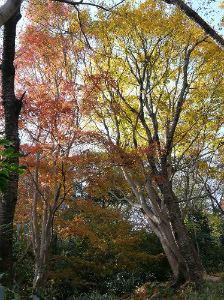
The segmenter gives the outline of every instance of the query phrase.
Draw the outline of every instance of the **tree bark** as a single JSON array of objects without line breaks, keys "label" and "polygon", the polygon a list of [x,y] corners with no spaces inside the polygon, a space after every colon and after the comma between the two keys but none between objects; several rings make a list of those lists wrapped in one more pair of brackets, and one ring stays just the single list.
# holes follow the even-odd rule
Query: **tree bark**
[{"label": "tree bark", "polygon": [[34,244],[35,249],[34,254],[35,252],[35,269],[33,283],[33,288],[35,289],[40,286],[45,286],[47,278],[47,266],[48,266],[50,250],[52,233],[53,229],[53,216],[51,212],[48,213],[48,210],[46,206],[44,208],[43,216],[42,231],[40,235],[39,248],[38,246]]},{"label": "tree bark", "polygon": [[[15,70],[13,63],[15,54],[15,49],[16,27],[17,23],[20,18],[20,13],[18,10],[6,23],[4,27],[3,47],[2,70],[2,96],[4,109],[5,123],[5,138],[8,140],[13,142],[13,147],[15,152],[19,152],[18,120],[22,102],[15,98],[14,88]],[[10,285],[12,278],[12,249],[13,227],[13,223],[15,208],[17,200],[18,178],[18,174],[10,173],[10,179],[9,179],[6,193],[1,197],[0,202],[0,273],[7,273],[10,277],[3,276],[4,284],[6,285]],[[17,165],[19,164],[19,158],[11,158],[11,161]]]}]

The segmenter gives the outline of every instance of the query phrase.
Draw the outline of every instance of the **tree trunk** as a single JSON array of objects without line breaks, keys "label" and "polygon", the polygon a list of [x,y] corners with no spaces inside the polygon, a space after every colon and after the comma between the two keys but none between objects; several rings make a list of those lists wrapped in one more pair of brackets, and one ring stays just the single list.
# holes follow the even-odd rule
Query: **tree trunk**
[{"label": "tree trunk", "polygon": [[202,284],[203,279],[204,271],[202,264],[201,264],[199,256],[195,248],[187,230],[183,221],[180,210],[177,198],[172,190],[171,181],[167,180],[162,183],[161,188],[165,204],[166,204],[169,218],[175,238],[177,244],[184,259],[188,269],[189,278],[198,285]]},{"label": "tree trunk", "polygon": [[46,285],[47,277],[47,273],[46,271],[48,260],[47,258],[46,263],[43,259],[39,259],[35,258],[36,262],[35,263],[34,275],[33,284],[33,288],[34,290],[39,287],[43,287]]},{"label": "tree trunk", "polygon": [[15,12],[16,14],[16,12],[20,6],[22,2],[22,0],[8,0],[4,3],[6,4],[1,5],[0,10],[0,27],[6,23]]},{"label": "tree trunk", "polygon": [[[16,25],[21,16],[19,11],[11,17],[6,23],[4,27],[3,50],[2,67],[1,65],[2,73],[2,95],[5,119],[5,138],[8,140],[13,142],[13,147],[15,152],[19,152],[18,120],[22,102],[16,99],[14,91],[14,83],[15,71],[13,63],[14,59],[15,51]],[[8,182],[6,193],[1,197],[0,202],[0,273],[8,273],[8,278],[3,275],[4,285],[10,285],[12,278],[12,249],[13,227],[13,223],[15,208],[17,200],[18,178],[18,174],[10,173],[10,178]],[[18,158],[11,158],[11,161],[17,165],[19,164]]]},{"label": "tree trunk", "polygon": [[[53,216],[52,211],[48,212],[48,208],[46,204],[45,203],[43,214],[42,229],[40,233],[40,228],[38,224],[34,222],[32,226],[33,236],[32,240],[34,249],[35,259],[35,269],[33,283],[33,288],[34,290],[39,286],[43,287],[46,285],[47,277],[47,270],[49,259],[50,250],[53,226]],[[34,201],[35,206],[34,207],[33,214],[33,218],[36,219],[36,201]]]},{"label": "tree trunk", "polygon": [[40,243],[40,247],[36,248],[35,255],[35,267],[33,283],[33,287],[34,291],[37,287],[43,287],[46,285],[47,279],[47,270],[49,261],[49,257],[51,244],[51,231],[52,227],[47,228],[49,229],[45,229],[48,231],[41,240]]},{"label": "tree trunk", "polygon": [[151,228],[156,235],[159,239],[160,241],[167,258],[170,266],[173,273],[174,279],[172,286],[177,286],[186,282],[187,279],[189,278],[188,273],[187,267],[185,262],[180,251],[177,246],[176,242],[173,235],[171,227],[166,224],[162,221],[159,226],[153,223],[153,222],[146,214],[146,218]]},{"label": "tree trunk", "polygon": [[[137,201],[137,204],[132,202],[130,199],[126,198],[127,201],[133,206],[140,207],[147,220],[153,232],[156,234],[160,241],[168,260],[173,273],[174,279],[174,286],[185,282],[189,278],[188,273],[187,267],[184,259],[176,242],[172,227],[168,217],[168,213],[167,210],[155,189],[154,188],[151,181],[147,177],[143,186],[140,181],[133,179],[132,175],[127,172],[123,166],[122,168],[123,174],[126,181],[133,192]],[[147,196],[150,203],[148,203],[146,196],[142,191],[144,190],[147,192]]]},{"label": "tree trunk", "polygon": [[49,214],[49,218],[48,220],[46,215],[43,219],[42,230],[38,244],[36,242],[38,241],[33,240],[35,259],[35,267],[33,283],[33,288],[34,290],[39,286],[43,287],[46,285],[47,277],[47,270],[49,259],[50,250],[51,242],[51,234],[53,223],[52,224],[51,214]]}]

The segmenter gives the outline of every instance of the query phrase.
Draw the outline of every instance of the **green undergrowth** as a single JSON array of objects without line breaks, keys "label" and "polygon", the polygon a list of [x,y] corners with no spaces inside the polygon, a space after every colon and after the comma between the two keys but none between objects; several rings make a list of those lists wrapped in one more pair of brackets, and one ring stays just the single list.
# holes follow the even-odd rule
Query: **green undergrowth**
[{"label": "green undergrowth", "polygon": [[[200,290],[195,290],[193,283],[187,283],[177,289],[170,288],[168,282],[160,283],[162,282],[149,282],[138,288],[135,291],[132,295],[122,296],[119,297],[114,295],[108,294],[101,294],[97,292],[87,293],[83,293],[76,296],[71,296],[66,299],[69,300],[145,300],[149,299],[172,300],[224,300],[224,277],[221,283],[217,283],[207,282],[203,284]],[[26,296],[21,296],[15,293],[5,294],[6,297],[0,298],[2,300],[18,300],[26,300],[31,299],[35,300],[58,299],[60,298],[53,296],[53,291],[46,297],[40,297],[32,295]],[[51,294],[50,299],[48,296]]]},{"label": "green undergrowth", "polygon": [[182,300],[180,299],[189,300],[224,300],[224,279],[221,283],[216,283],[208,282],[204,283],[200,290],[195,290],[194,285],[190,283],[184,285],[177,289],[173,289],[169,287],[169,283],[158,283],[160,282],[147,283],[141,287],[136,290],[132,297],[126,298],[124,300],[134,300],[159,299],[163,300],[167,299],[174,300]]}]

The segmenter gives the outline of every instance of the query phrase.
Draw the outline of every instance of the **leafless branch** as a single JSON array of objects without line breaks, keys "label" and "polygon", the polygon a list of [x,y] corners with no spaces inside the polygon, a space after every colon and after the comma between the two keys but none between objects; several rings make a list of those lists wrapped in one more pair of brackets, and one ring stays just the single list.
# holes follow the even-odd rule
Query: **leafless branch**
[{"label": "leafless branch", "polygon": [[126,0],[123,0],[118,3],[110,8],[106,8],[105,6],[101,5],[88,2],[84,2],[83,0],[79,1],[62,0],[52,0],[55,2],[59,2],[71,5],[75,7],[77,5],[86,5],[95,7],[101,9],[105,11],[110,12],[116,7],[124,2]]}]

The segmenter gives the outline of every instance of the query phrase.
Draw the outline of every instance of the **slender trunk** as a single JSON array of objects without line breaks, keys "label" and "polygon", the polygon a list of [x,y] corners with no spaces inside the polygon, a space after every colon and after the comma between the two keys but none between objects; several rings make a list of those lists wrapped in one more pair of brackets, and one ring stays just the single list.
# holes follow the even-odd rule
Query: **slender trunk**
[{"label": "slender trunk", "polygon": [[39,257],[35,257],[35,267],[34,272],[33,287],[34,291],[37,287],[43,287],[46,285],[47,277],[47,267],[49,258],[50,244],[47,244],[45,248],[44,255],[45,256]]},{"label": "slender trunk", "polygon": [[42,231],[40,236],[39,245],[35,245],[35,270],[33,282],[33,288],[35,289],[40,286],[44,287],[47,279],[47,267],[49,259],[50,248],[51,244],[51,235],[52,231],[53,223],[52,213],[50,211],[48,215],[48,210],[46,204],[45,205],[43,215]]},{"label": "slender trunk", "polygon": [[44,251],[40,257],[40,255],[35,257],[35,267],[33,283],[33,288],[35,289],[40,286],[43,287],[45,286],[47,279],[47,269],[49,258],[50,249],[51,241],[46,241],[46,243],[44,246]]},{"label": "slender trunk", "polygon": [[[53,231],[53,227],[54,213],[57,209],[57,205],[60,193],[61,188],[61,184],[57,185],[59,186],[55,186],[55,190],[53,204],[50,208],[50,204],[46,202],[45,198],[44,205],[43,216],[41,234],[40,231],[40,227],[37,221],[37,210],[36,211],[37,203],[37,189],[35,189],[34,197],[34,201],[33,220],[36,220],[36,223],[32,222],[33,238],[33,244],[35,256],[35,272],[33,281],[33,285],[34,291],[38,286],[44,287],[46,283],[47,279],[47,270],[49,259],[52,237]],[[35,176],[36,188],[38,184],[38,164],[36,168]]]},{"label": "slender trunk", "polygon": [[176,242],[185,261],[188,269],[189,278],[198,285],[202,284],[203,279],[204,271],[202,264],[201,264],[199,256],[195,248],[187,230],[183,221],[180,210],[177,197],[173,194],[171,183],[167,180],[161,184],[161,189],[165,203],[167,207],[169,218],[170,223],[171,223],[175,238]]},{"label": "slender trunk", "polygon": [[[1,67],[2,71],[2,95],[5,119],[5,138],[13,142],[15,152],[19,152],[18,120],[22,102],[16,99],[14,91],[14,83],[15,71],[13,63],[14,59],[15,51],[16,25],[20,17],[19,11],[9,19],[4,26],[3,52],[2,65]],[[12,281],[12,248],[13,226],[14,213],[17,200],[18,178],[18,174],[11,173],[6,192],[0,200],[0,269],[0,273],[6,273],[10,276],[5,278],[4,284],[9,286]],[[11,161],[17,165],[19,164],[18,158],[12,158]]]}]

